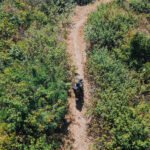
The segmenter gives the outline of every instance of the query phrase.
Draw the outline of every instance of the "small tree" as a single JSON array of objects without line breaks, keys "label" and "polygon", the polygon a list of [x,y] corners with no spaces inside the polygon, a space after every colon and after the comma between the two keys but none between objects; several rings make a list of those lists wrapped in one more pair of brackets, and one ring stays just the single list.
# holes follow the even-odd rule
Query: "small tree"
[{"label": "small tree", "polygon": [[93,1],[91,0],[76,0],[74,1],[78,3],[76,4],[82,5],[87,4]]},{"label": "small tree", "polygon": [[145,63],[149,61],[150,61],[150,38],[141,33],[136,33],[138,34],[135,34],[131,42],[131,58],[137,61],[137,67],[140,67]]}]

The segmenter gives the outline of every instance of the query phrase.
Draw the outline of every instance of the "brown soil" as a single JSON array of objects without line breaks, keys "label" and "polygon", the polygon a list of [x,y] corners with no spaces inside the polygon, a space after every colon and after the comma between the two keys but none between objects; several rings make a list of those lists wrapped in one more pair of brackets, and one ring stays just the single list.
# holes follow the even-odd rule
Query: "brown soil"
[{"label": "brown soil", "polygon": [[71,27],[68,31],[67,46],[67,51],[71,61],[71,65],[76,67],[76,73],[78,73],[83,80],[84,82],[84,103],[82,111],[79,111],[76,107],[75,97],[71,96],[69,99],[69,113],[68,115],[70,119],[71,123],[68,128],[69,132],[69,137],[73,140],[72,145],[71,147],[69,143],[65,143],[65,150],[89,150],[92,142],[91,141],[87,134],[87,127],[89,120],[85,114],[90,103],[90,86],[87,80],[86,75],[84,69],[85,69],[86,59],[86,51],[85,53],[86,47],[86,43],[84,39],[84,35],[83,30],[85,24],[87,20],[88,14],[95,10],[96,10],[98,4],[105,2],[105,3],[109,1],[110,0],[97,0],[97,1],[92,4],[91,4],[84,6],[77,6],[75,9],[74,14],[72,18],[72,22]]}]

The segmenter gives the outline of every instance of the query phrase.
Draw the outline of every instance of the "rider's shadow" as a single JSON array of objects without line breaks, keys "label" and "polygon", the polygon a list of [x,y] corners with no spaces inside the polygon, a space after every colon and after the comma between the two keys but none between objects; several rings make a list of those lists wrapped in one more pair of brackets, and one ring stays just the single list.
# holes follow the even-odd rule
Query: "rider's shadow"
[{"label": "rider's shadow", "polygon": [[76,109],[80,111],[82,111],[82,110],[84,103],[84,96],[81,96],[83,97],[78,100],[76,100]]}]

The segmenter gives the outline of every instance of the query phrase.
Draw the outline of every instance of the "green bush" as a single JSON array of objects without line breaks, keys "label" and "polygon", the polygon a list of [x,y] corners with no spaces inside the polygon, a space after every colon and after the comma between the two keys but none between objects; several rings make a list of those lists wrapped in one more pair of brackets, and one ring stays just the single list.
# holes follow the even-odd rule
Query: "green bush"
[{"label": "green bush", "polygon": [[[88,22],[85,29],[85,33],[87,40],[89,40],[91,46],[88,52],[88,62],[87,66],[90,78],[95,85],[94,93],[95,99],[93,106],[90,110],[93,120],[91,123],[91,130],[92,134],[95,139],[94,149],[121,150],[144,150],[148,149],[150,145],[149,134],[149,123],[147,115],[149,114],[149,104],[145,102],[147,101],[142,91],[146,91],[148,89],[149,75],[149,38],[142,34],[134,34],[137,26],[137,15],[135,16],[132,11],[128,10],[128,12],[120,5],[116,5],[116,3],[110,3],[98,7],[97,11],[93,13],[89,16]],[[136,69],[132,69],[138,64],[138,73]],[[143,68],[140,68],[141,62]],[[122,1],[118,1],[119,3],[124,2]]]},{"label": "green bush", "polygon": [[67,62],[64,43],[58,40],[61,30],[59,27],[61,23],[59,20],[63,22],[71,6],[71,2],[63,1],[41,1],[19,0],[10,1],[6,0],[0,3],[0,17],[1,21],[0,26],[0,45],[1,49],[0,54],[0,149],[11,150],[25,150],[29,149],[33,150],[37,149],[50,150],[59,149],[63,135],[61,129],[64,121],[64,117],[67,111],[67,83],[68,82]]},{"label": "green bush", "polygon": [[150,83],[150,62],[148,62],[144,64],[142,69],[143,73],[142,71],[144,77],[144,81],[147,83]]},{"label": "green bush", "polygon": [[150,61],[150,38],[146,36],[143,34],[138,33],[136,34],[135,34],[131,41],[130,49],[131,53],[131,59],[132,59],[136,60],[136,64],[134,65],[137,65],[138,68],[142,66],[142,64],[143,64]]},{"label": "green bush", "polygon": [[76,0],[74,1],[78,3],[77,4],[81,5],[88,4],[88,3],[94,1],[92,0]]},{"label": "green bush", "polygon": [[130,7],[135,11],[140,13],[144,13],[149,14],[150,12],[150,0],[129,0]]},{"label": "green bush", "polygon": [[[102,130],[106,129],[109,130],[99,134],[99,139],[96,143],[97,149],[131,149],[135,150],[136,149],[145,149],[149,147],[148,128],[146,124],[143,120],[144,119],[137,116],[139,115],[135,113],[133,108],[129,105],[131,99],[134,99],[134,94],[135,96],[139,87],[137,79],[134,79],[125,66],[122,65],[120,61],[116,60],[114,56],[110,56],[108,50],[104,49],[98,49],[93,51],[90,55],[88,64],[89,72],[95,82],[97,88],[96,93],[98,99],[96,102],[95,106],[92,110],[93,114],[96,118],[101,120],[101,126],[103,126]],[[107,132],[110,134],[110,138],[106,133]],[[106,125],[106,121],[109,127],[109,129]]]},{"label": "green bush", "polygon": [[106,5],[108,6],[104,5],[99,6],[97,11],[91,14],[90,14],[87,25],[85,29],[86,38],[92,43],[90,44],[97,44],[101,47],[106,47],[110,49],[119,45],[119,44],[122,40],[124,35],[128,30],[131,27],[135,24],[135,18],[129,13],[128,13],[122,9],[120,9],[117,5],[110,3],[112,4]]}]

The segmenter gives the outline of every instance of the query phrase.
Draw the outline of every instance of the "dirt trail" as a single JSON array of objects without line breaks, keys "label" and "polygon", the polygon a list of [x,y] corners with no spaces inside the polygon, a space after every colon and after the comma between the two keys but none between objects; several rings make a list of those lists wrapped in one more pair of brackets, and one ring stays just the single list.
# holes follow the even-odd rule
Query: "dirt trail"
[{"label": "dirt trail", "polygon": [[84,105],[82,111],[79,111],[76,107],[75,99],[73,96],[69,98],[69,116],[71,116],[71,124],[69,125],[69,129],[70,135],[73,139],[73,143],[72,148],[65,148],[65,150],[71,149],[72,150],[89,150],[90,148],[91,143],[89,137],[88,139],[87,130],[88,119],[85,115],[86,110],[88,105],[89,105],[90,93],[89,89],[90,90],[88,82],[85,74],[84,71],[86,60],[86,53],[85,51],[86,47],[86,43],[84,39],[83,27],[87,20],[88,14],[95,10],[97,7],[97,5],[103,2],[107,2],[110,0],[101,0],[85,6],[77,6],[75,10],[75,12],[72,18],[72,24],[70,30],[69,28],[69,33],[67,41],[67,47],[68,45],[67,51],[69,55],[71,61],[71,65],[75,66],[76,70],[76,71],[81,77],[84,81]]}]

